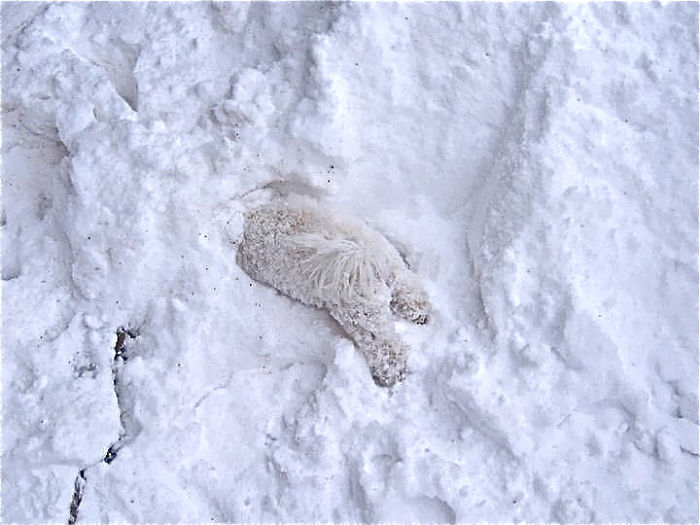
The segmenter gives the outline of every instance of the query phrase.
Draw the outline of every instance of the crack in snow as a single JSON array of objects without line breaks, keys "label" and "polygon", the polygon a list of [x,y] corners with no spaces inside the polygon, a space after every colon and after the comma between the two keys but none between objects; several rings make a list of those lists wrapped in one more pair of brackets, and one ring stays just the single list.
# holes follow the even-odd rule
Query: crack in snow
[{"label": "crack in snow", "polygon": [[74,486],[74,491],[70,505],[70,514],[69,516],[68,525],[74,525],[76,522],[80,505],[81,504],[87,480],[85,474],[86,468],[82,468],[79,472],[75,479]]},{"label": "crack in snow", "polygon": [[133,418],[124,405],[122,387],[120,375],[123,365],[128,359],[126,352],[126,344],[127,338],[134,339],[139,335],[137,331],[121,327],[116,331],[117,339],[114,348],[114,356],[112,366],[112,376],[115,394],[120,414],[120,422],[122,427],[118,439],[109,446],[106,453],[101,459],[82,468],[75,477],[74,490],[70,505],[68,525],[74,525],[77,520],[80,507],[87,484],[87,471],[100,463],[111,464],[118,455],[119,450],[132,441],[140,430],[140,426]]},{"label": "crack in snow", "polygon": [[212,394],[217,391],[225,389],[231,385],[232,380],[234,372],[231,372],[225,380],[220,383],[204,393],[192,406],[192,410],[196,411],[199,406]]},{"label": "crack in snow", "polygon": [[127,328],[120,327],[117,331],[117,340],[114,350],[114,357],[112,365],[112,374],[115,396],[116,396],[120,414],[120,421],[122,428],[118,439],[110,445],[102,461],[109,465],[117,456],[120,449],[125,445],[131,442],[140,429],[140,425],[135,421],[124,405],[124,398],[122,389],[121,372],[124,364],[128,359],[125,349],[127,337],[134,340],[139,334]]}]

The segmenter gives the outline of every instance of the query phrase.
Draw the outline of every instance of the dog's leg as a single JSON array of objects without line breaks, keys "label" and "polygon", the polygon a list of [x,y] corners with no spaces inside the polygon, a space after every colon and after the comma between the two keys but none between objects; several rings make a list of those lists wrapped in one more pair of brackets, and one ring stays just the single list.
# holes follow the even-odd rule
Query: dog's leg
[{"label": "dog's leg", "polygon": [[362,299],[339,306],[330,308],[330,313],[354,341],[366,360],[375,383],[386,387],[391,386],[405,378],[408,347],[392,329],[391,311],[388,305],[377,300]]}]

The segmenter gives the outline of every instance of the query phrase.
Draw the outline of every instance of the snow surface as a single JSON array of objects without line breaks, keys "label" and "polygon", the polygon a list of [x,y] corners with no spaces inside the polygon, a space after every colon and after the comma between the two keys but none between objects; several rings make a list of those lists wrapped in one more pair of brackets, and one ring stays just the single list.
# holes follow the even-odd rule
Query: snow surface
[{"label": "snow surface", "polygon": [[[349,4],[303,3],[2,3],[2,358],[3,406],[2,516],[4,521],[137,521],[609,521],[698,521],[698,3],[643,4],[457,3]],[[376,387],[361,356],[326,313],[303,306],[248,278],[234,262],[244,211],[277,195],[305,194],[367,222],[390,238],[428,288],[436,310],[428,326],[396,325],[412,346],[407,381],[391,390]]]}]

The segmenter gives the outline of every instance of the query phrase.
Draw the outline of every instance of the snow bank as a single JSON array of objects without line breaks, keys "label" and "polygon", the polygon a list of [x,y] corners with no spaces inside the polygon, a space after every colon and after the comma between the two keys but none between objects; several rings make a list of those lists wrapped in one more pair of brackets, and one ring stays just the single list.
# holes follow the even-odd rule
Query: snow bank
[{"label": "snow bank", "polygon": [[[2,4],[3,176],[2,196],[3,426],[2,512],[4,521],[331,521],[696,521],[698,511],[697,4],[530,4],[6,3]],[[250,280],[234,262],[244,211],[274,195],[307,195],[365,221],[392,241],[428,288],[436,313],[425,328],[396,323],[411,348],[408,379],[391,390],[376,388],[362,358],[332,319]]]}]

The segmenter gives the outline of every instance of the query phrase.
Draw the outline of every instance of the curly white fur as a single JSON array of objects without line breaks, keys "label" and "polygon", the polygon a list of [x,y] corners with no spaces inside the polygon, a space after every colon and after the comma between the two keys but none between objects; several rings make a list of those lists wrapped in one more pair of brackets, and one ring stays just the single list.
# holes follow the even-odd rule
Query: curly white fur
[{"label": "curly white fur", "polygon": [[249,212],[246,218],[243,238],[237,251],[237,263],[252,278],[272,286],[287,295],[304,303],[328,310],[354,341],[365,357],[375,382],[383,386],[391,386],[405,377],[408,346],[394,333],[392,313],[422,325],[427,321],[430,308],[429,300],[416,275],[408,270],[396,249],[379,233],[308,201],[294,203],[267,205]]}]

